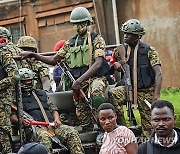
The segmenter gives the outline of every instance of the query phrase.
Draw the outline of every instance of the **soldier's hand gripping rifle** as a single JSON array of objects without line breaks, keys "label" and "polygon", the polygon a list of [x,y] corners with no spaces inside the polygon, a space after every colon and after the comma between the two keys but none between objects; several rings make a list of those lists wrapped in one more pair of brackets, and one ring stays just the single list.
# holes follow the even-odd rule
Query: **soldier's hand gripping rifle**
[{"label": "soldier's hand gripping rifle", "polygon": [[26,137],[24,128],[23,124],[24,116],[23,109],[22,98],[21,85],[19,80],[15,87],[16,93],[16,98],[17,108],[18,116],[18,120],[19,124],[18,122],[19,127],[20,137],[21,146],[26,143]]},{"label": "soldier's hand gripping rifle", "polygon": [[122,68],[124,75],[124,79],[126,92],[127,106],[128,115],[129,119],[133,124],[135,127],[137,124],[132,108],[133,98],[133,96],[132,87],[130,75],[130,69],[128,64],[126,63],[124,64],[123,64]]},{"label": "soldier's hand gripping rifle", "polygon": [[[62,150],[67,151],[68,151],[67,147],[62,144],[61,142],[55,135],[52,131],[45,127],[41,125],[37,125],[44,130],[52,140],[53,141],[59,145],[62,149]],[[33,121],[34,121],[34,118],[26,112],[24,110],[23,112],[24,116],[23,119],[25,117]],[[15,104],[11,103],[12,110],[13,109],[17,111],[17,106]],[[35,127],[31,127],[33,128],[33,132],[37,132],[35,130]]]},{"label": "soldier's hand gripping rifle", "polygon": [[[65,62],[62,61],[61,64],[59,63],[56,64],[63,70],[63,74],[64,73],[68,76],[72,83],[76,82],[75,81],[74,77],[73,77],[65,63]],[[90,101],[86,96],[83,90],[81,89],[80,88],[80,93],[83,97],[84,98],[86,103],[90,109],[91,111],[92,116],[95,122],[96,124],[97,122],[97,120],[95,114],[93,112],[93,108],[90,103]]]}]

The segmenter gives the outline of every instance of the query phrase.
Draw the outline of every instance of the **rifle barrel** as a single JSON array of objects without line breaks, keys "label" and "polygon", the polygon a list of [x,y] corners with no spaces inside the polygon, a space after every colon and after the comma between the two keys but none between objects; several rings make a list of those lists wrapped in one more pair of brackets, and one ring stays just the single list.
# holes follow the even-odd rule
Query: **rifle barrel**
[{"label": "rifle barrel", "polygon": [[[85,101],[89,107],[91,111],[94,121],[97,123],[97,120],[95,115],[94,115],[92,106],[90,105],[90,101],[89,100],[86,96],[86,95],[82,89],[80,89],[80,92],[85,100]],[[68,68],[64,62],[60,62],[63,64],[63,67],[61,67],[60,63],[57,63],[59,67],[60,66],[64,73],[67,74],[71,81],[71,82],[75,82],[75,80],[71,73],[69,72]]]}]

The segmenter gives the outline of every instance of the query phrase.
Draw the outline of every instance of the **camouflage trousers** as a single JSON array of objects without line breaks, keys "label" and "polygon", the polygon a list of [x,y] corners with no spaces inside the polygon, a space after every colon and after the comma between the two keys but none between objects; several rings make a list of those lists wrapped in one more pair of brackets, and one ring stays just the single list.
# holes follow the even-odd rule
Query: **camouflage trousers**
[{"label": "camouflage trousers", "polygon": [[[84,154],[84,150],[82,146],[80,138],[78,133],[73,127],[65,125],[61,125],[59,128],[55,129],[54,130],[55,133],[57,138],[60,139],[61,142],[66,144],[69,149],[71,154]],[[46,132],[46,131],[41,128],[37,127],[37,133],[39,142],[45,146],[50,152],[52,149],[52,141],[51,139]]]},{"label": "camouflage trousers", "polygon": [[[93,130],[93,124],[92,115],[91,111],[92,112],[87,104],[83,98],[79,98],[79,101],[76,101],[75,97],[74,100],[76,108],[76,114],[77,116],[80,121],[82,128],[85,131],[89,131]],[[105,91],[108,84],[108,83],[105,77],[98,77],[100,78],[95,78],[91,79],[90,90],[91,88],[90,93],[92,99],[92,101],[94,97],[97,101],[96,102],[100,103],[101,100],[101,104],[103,100],[104,103],[105,97]],[[84,91],[86,95],[87,97],[88,95],[88,89],[87,91],[88,83],[86,82],[85,81],[82,85]],[[93,105],[94,106],[95,102]],[[100,101],[98,101],[99,99]]]},{"label": "camouflage trousers", "polygon": [[0,126],[0,144],[1,142],[0,152],[1,150],[3,154],[10,153],[12,151],[9,137],[11,128],[11,124],[10,119],[11,109],[10,105],[5,102],[6,101],[8,100],[0,99]]},{"label": "camouflage trousers", "polygon": [[[152,102],[152,99],[154,91],[154,87],[149,87],[151,88],[142,89],[138,90],[138,102],[137,100],[138,105],[138,109],[140,114],[141,120],[142,132],[142,136],[146,136],[146,137],[150,135],[152,131],[152,127],[150,121],[150,109],[144,102],[145,99],[150,102]],[[111,103],[115,106],[117,117],[121,120],[119,120],[120,122],[124,121],[124,115],[123,108],[122,108],[125,101],[126,101],[126,97],[125,88],[124,86],[120,86],[113,88],[109,90],[109,97],[110,103]],[[121,124],[123,123],[119,123],[117,124]]]}]

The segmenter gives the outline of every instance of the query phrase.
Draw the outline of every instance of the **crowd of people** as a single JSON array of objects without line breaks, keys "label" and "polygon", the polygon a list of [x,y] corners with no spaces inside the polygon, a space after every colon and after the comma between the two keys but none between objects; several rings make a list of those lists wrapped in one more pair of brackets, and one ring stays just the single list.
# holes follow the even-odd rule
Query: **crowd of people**
[{"label": "crowd of people", "polygon": [[[102,143],[99,153],[104,154],[120,153],[123,154],[148,154],[171,153],[176,154],[180,153],[180,130],[174,127],[175,122],[174,107],[169,101],[159,100],[162,81],[161,61],[157,52],[151,45],[141,42],[142,35],[145,35],[145,30],[139,20],[135,19],[131,19],[122,24],[121,29],[124,35],[124,43],[116,47],[116,50],[106,52],[104,39],[98,33],[87,30],[92,22],[92,16],[87,9],[83,7],[77,7],[71,12],[70,21],[77,33],[68,40],[61,40],[56,44],[54,49],[55,53],[54,56],[45,56],[38,54],[38,47],[35,39],[30,36],[25,36],[21,37],[16,45],[11,42],[11,33],[4,27],[0,27],[0,102],[0,151],[4,154],[12,152],[10,140],[11,124],[18,125],[19,121],[17,109],[11,107],[13,105],[18,106],[17,97],[19,97],[18,86],[20,83],[21,99],[23,106],[23,111],[30,115],[36,121],[54,123],[54,127],[36,127],[37,138],[39,143],[34,143],[31,134],[29,140],[30,144],[22,146],[18,153],[35,148],[37,150],[44,151],[44,153],[52,153],[52,143],[51,138],[46,131],[49,129],[67,146],[71,154],[81,154],[85,153],[80,139],[78,131],[71,126],[65,125],[61,122],[57,107],[51,101],[47,96],[47,92],[53,92],[50,84],[49,69],[46,64],[55,66],[53,73],[54,80],[56,84],[56,91],[60,91],[73,90],[73,99],[76,111],[76,116],[80,123],[82,129],[81,133],[89,132],[94,130],[94,122],[92,117],[92,113],[83,95],[84,93],[92,102],[92,108],[94,108],[99,129],[104,132]],[[124,116],[123,105],[127,100],[127,96],[125,80],[123,64],[129,64],[130,77],[128,80],[132,83],[133,101],[135,105],[138,105],[138,109],[141,117],[142,137],[149,137],[149,141],[138,145],[135,135],[126,125]],[[104,95],[109,83],[109,79],[113,80],[112,75],[113,69],[122,73],[121,82],[108,91],[108,98]],[[58,66],[62,60],[66,63],[74,80],[72,83],[67,75],[63,73],[63,67]],[[30,127],[32,119],[25,117],[22,124],[27,128]],[[144,102],[145,98],[151,105],[151,109]],[[20,59],[13,58],[17,56],[21,56]]]}]

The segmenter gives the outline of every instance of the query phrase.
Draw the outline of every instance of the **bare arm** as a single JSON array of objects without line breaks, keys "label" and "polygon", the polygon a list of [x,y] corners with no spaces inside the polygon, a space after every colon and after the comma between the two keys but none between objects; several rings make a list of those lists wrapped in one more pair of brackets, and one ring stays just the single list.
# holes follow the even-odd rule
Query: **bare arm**
[{"label": "bare arm", "polygon": [[154,94],[152,100],[152,102],[158,101],[156,100],[160,97],[160,93],[162,82],[162,75],[161,66],[159,65],[155,65],[154,67],[153,65],[153,70],[155,74],[155,87]]},{"label": "bare arm", "polygon": [[56,54],[53,56],[43,56],[33,52],[24,51],[26,52],[22,52],[21,55],[22,59],[27,58],[29,58],[34,57],[34,58],[43,62],[50,65],[56,65],[57,63],[58,62],[63,58],[61,57],[57,54]]},{"label": "bare arm", "polygon": [[80,84],[84,81],[88,79],[94,75],[99,69],[101,66],[103,61],[103,57],[97,57],[95,60],[95,61],[91,67],[80,77],[75,81],[72,87],[74,89],[80,89]]},{"label": "bare arm", "polygon": [[54,120],[55,128],[56,128],[60,127],[62,123],[61,122],[59,117],[59,113],[55,110],[54,111],[53,109],[52,114],[54,118]]},{"label": "bare arm", "polygon": [[137,149],[138,147],[137,143],[129,143],[125,148],[127,152],[127,154],[136,154]]},{"label": "bare arm", "polygon": [[115,70],[119,72],[123,71],[122,70],[122,66],[119,62],[115,62],[113,66],[114,70]]}]

